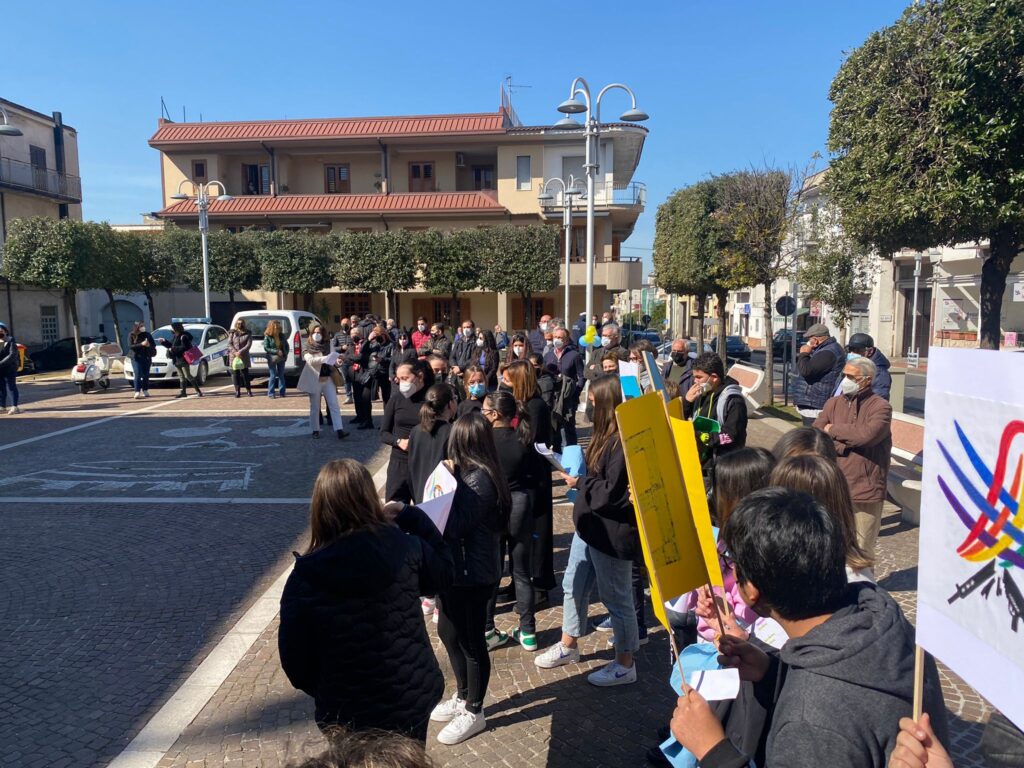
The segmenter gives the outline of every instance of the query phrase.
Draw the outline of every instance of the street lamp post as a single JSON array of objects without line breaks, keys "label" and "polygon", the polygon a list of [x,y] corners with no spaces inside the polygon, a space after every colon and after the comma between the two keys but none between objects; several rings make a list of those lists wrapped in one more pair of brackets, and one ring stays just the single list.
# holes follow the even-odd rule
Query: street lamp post
[{"label": "street lamp post", "polygon": [[918,364],[919,353],[916,336],[917,314],[919,283],[922,265],[923,253],[919,251],[914,254],[915,265],[913,274],[914,278],[913,303],[911,312],[912,316],[912,324],[910,346],[908,353],[908,366],[916,368]]},{"label": "street lamp post", "polygon": [[570,174],[568,182],[558,177],[548,179],[542,186],[538,199],[542,204],[553,200],[554,196],[548,191],[548,186],[555,181],[562,189],[563,225],[565,248],[565,279],[564,302],[564,319],[566,323],[570,323],[570,263],[572,216],[572,196],[585,195],[585,191],[578,186],[578,180]]},{"label": "street lamp post", "polygon": [[[618,83],[609,84],[600,91],[595,99],[591,97],[591,90],[584,78],[578,77],[571,84],[569,98],[560,104],[557,110],[567,115],[553,126],[559,129],[574,129],[585,128],[585,170],[587,183],[586,250],[586,323],[591,323],[593,313],[594,265],[595,258],[594,249],[595,202],[594,191],[595,179],[599,166],[600,107],[603,97],[610,90],[618,89],[627,92],[631,99],[631,108],[621,115],[620,120],[628,122],[640,122],[648,119],[648,115],[637,108],[635,95],[628,86]],[[568,115],[585,113],[585,127]],[[577,96],[583,96],[583,103],[577,100]]]},{"label": "street lamp post", "polygon": [[[206,322],[211,322],[209,277],[208,240],[209,225],[208,220],[208,210],[210,202],[209,189],[215,185],[220,188],[221,194],[215,198],[226,202],[233,199],[227,192],[224,184],[216,180],[212,180],[206,183],[197,183],[185,178],[179,185],[177,193],[170,198],[176,200],[195,200],[198,209],[201,240],[203,274],[204,308]],[[192,185],[195,195],[188,195],[181,192],[182,187],[185,183]]]}]

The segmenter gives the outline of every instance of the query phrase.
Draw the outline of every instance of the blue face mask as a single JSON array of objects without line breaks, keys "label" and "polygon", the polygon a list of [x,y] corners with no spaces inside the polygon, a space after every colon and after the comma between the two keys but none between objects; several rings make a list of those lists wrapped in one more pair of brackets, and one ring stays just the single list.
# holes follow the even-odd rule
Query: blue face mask
[{"label": "blue face mask", "polygon": [[469,386],[468,390],[471,396],[478,398],[483,397],[486,393],[486,385],[482,383],[477,383]]},{"label": "blue face mask", "polygon": [[862,355],[852,352],[848,352],[847,356],[847,360],[849,361],[857,359],[862,357]]}]

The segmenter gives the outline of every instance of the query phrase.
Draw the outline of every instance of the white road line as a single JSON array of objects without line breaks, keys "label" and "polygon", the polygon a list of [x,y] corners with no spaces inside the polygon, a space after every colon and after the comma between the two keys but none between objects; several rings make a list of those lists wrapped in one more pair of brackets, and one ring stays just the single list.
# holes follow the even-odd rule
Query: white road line
[{"label": "white road line", "polygon": [[[173,504],[178,506],[199,505],[305,505],[309,504],[310,499],[296,497],[292,498],[252,497],[241,498],[232,496],[199,498],[186,496],[171,499],[160,497],[89,497],[87,500],[90,507],[101,504],[125,504],[148,505]],[[85,500],[81,497],[14,497],[0,496],[0,501],[7,503],[28,504],[75,504],[82,505]]]},{"label": "white road line", "polygon": [[[157,410],[179,401],[172,399],[141,408],[123,412],[105,418],[87,422],[11,443],[0,445],[0,452],[54,437],[95,426],[126,417]],[[231,387],[231,384],[226,386],[208,391],[212,393],[222,391]]]},{"label": "white road line", "polygon": [[[261,595],[181,686],[149,721],[126,748],[109,764],[107,768],[154,768],[171,748],[185,729],[199,714],[256,641],[276,617],[283,589],[292,568],[290,563],[265,593]],[[387,468],[387,460],[373,476],[375,488],[382,494]]]}]

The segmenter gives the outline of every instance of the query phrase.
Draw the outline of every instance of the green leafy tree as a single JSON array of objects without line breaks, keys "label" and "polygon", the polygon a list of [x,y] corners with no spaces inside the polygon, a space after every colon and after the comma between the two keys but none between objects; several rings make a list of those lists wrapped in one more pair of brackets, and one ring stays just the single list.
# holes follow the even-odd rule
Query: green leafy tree
[{"label": "green leafy tree", "polygon": [[397,292],[411,289],[416,286],[419,268],[414,237],[404,230],[372,233],[347,233],[335,239],[336,244],[333,271],[337,284],[354,290],[370,292],[381,292],[385,294],[387,305],[386,313],[400,324],[398,308]]},{"label": "green leafy tree", "polygon": [[257,232],[247,233],[253,243],[253,249],[259,264],[262,286],[265,290],[290,292],[302,295],[303,307],[306,311],[312,311],[314,294],[335,284],[332,269],[333,241],[330,237],[303,231],[278,230],[271,232]]},{"label": "green leafy tree", "polygon": [[85,234],[91,241],[91,258],[87,261],[82,288],[103,290],[106,295],[112,318],[115,338],[122,351],[127,353],[127,340],[123,338],[117,309],[115,294],[126,294],[134,292],[140,288],[137,282],[138,273],[133,264],[136,254],[134,249],[135,243],[127,237],[127,233],[116,231],[105,223],[82,222],[81,226]]},{"label": "green leafy tree", "polygon": [[[255,252],[256,243],[265,233],[248,231],[235,234],[225,231],[209,232],[208,254],[210,291],[228,294],[231,315],[235,314],[235,294],[243,290],[255,290],[261,285],[260,264]],[[197,231],[194,236],[187,230],[169,230],[167,245],[174,255],[179,276],[193,290],[201,291],[203,287],[203,267],[200,235]]]},{"label": "green leafy tree", "polygon": [[1007,274],[1024,241],[1024,15],[1019,0],[922,0],[909,7],[895,24],[871,35],[842,65],[831,86],[832,111],[828,147],[834,155],[827,183],[829,197],[843,209],[845,229],[858,241],[883,253],[988,240],[988,255],[981,268],[980,348],[996,349],[1000,341],[999,319]]},{"label": "green leafy tree", "polygon": [[44,217],[13,219],[9,224],[7,238],[4,246],[3,275],[12,281],[52,290],[62,291],[66,309],[71,320],[77,350],[81,350],[81,335],[77,307],[77,291],[91,287],[90,262],[95,256],[95,236],[83,222],[67,219],[55,219]]},{"label": "green leafy tree", "polygon": [[128,264],[127,268],[131,275],[132,290],[140,291],[146,296],[149,312],[151,329],[158,328],[153,294],[169,290],[173,287],[175,280],[174,263],[161,246],[161,233],[137,232],[128,231],[120,233],[127,251]]},{"label": "green leafy tree", "polygon": [[446,319],[449,324],[459,325],[462,321],[458,294],[478,287],[481,275],[482,235],[483,230],[463,229],[443,235],[435,230],[419,233],[414,238],[414,246],[418,261],[422,266],[422,280],[425,290],[436,295],[450,295],[454,316]]},{"label": "green leafy tree", "polygon": [[559,285],[560,263],[558,244],[558,232],[557,228],[541,225],[523,226],[504,225],[479,231],[482,262],[479,287],[493,292],[519,294],[523,303],[523,317],[528,326],[533,293],[551,291]]},{"label": "green leafy tree", "polygon": [[834,203],[828,202],[814,209],[808,223],[808,236],[797,272],[797,278],[803,294],[828,304],[833,318],[841,330],[843,344],[855,301],[861,295],[871,291],[876,262],[870,251],[850,237],[844,228],[840,211]]}]

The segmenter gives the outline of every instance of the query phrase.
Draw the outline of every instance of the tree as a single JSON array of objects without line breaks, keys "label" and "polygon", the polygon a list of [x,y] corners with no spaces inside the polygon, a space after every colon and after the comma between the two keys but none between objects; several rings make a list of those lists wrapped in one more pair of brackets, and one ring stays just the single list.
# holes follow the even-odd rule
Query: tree
[{"label": "tree", "polygon": [[828,148],[834,154],[827,183],[829,197],[843,210],[846,230],[863,245],[888,254],[905,247],[920,251],[934,246],[988,240],[988,253],[981,270],[980,348],[997,349],[1000,341],[1000,311],[1008,272],[1024,241],[1024,102],[1024,17],[1018,0],[922,0],[913,4],[894,25],[872,34],[842,65],[832,84],[829,96],[833,103]]},{"label": "tree", "polygon": [[841,213],[834,203],[828,202],[814,209],[810,216],[807,246],[803,252],[797,272],[797,279],[804,294],[827,304],[845,342],[846,331],[856,298],[870,291],[875,270],[875,260],[872,253],[849,236],[843,227]]},{"label": "tree", "polygon": [[541,225],[523,226],[503,225],[481,231],[481,250],[484,254],[479,286],[484,289],[500,293],[518,293],[522,298],[524,323],[530,324],[530,309],[533,293],[553,290],[558,286],[560,277],[560,264],[557,228]]},{"label": "tree", "polygon": [[724,309],[728,290],[733,287],[739,287],[726,269],[722,247],[722,228],[716,213],[719,205],[719,191],[715,180],[706,180],[677,191],[658,208],[653,259],[656,285],[669,293],[696,296],[698,319],[698,349],[702,349],[704,342],[704,323],[709,295],[717,295],[719,308],[719,353],[724,357],[725,316]]},{"label": "tree", "polygon": [[413,236],[404,230],[373,233],[347,233],[336,238],[332,272],[338,285],[361,291],[385,293],[387,312],[399,325],[397,291],[412,289],[416,285],[419,269]]},{"label": "tree", "polygon": [[146,297],[148,304],[151,330],[157,327],[153,293],[168,291],[175,283],[174,263],[162,247],[162,232],[158,234],[128,231],[120,233],[124,240],[124,245],[128,253],[128,269],[132,275],[131,282],[134,290],[141,291]]},{"label": "tree", "polygon": [[806,172],[765,168],[734,172],[715,177],[720,195],[716,217],[721,226],[722,246],[726,255],[725,262],[730,275],[741,285],[762,285],[764,292],[763,316],[765,331],[766,373],[769,379],[769,403],[774,403],[774,366],[772,345],[773,283],[794,271],[800,249],[800,239],[792,236],[798,229],[800,203],[805,190]]},{"label": "tree", "polygon": [[332,270],[333,242],[330,237],[303,231],[278,230],[271,232],[257,232],[247,233],[253,243],[254,253],[259,264],[262,286],[265,290],[296,293],[303,295],[303,308],[307,311],[312,311],[314,294],[335,284]]},{"label": "tree", "polygon": [[127,353],[127,344],[122,335],[114,293],[125,294],[137,291],[137,272],[132,263],[135,257],[133,241],[129,240],[125,233],[115,231],[107,223],[81,222],[82,227],[92,242],[92,256],[86,264],[86,277],[81,287],[97,290],[103,290],[106,295],[114,327],[114,336],[123,353]]},{"label": "tree", "polygon": [[[209,232],[208,255],[210,292],[228,293],[230,312],[235,314],[235,293],[242,290],[254,290],[260,286],[260,264],[255,253],[256,242],[264,233],[248,231],[235,234],[225,231]],[[200,236],[198,232],[168,228],[166,246],[173,253],[180,278],[194,290],[201,291],[203,287],[203,268]]]},{"label": "tree", "polygon": [[12,281],[62,291],[67,311],[72,320],[76,350],[81,351],[81,336],[77,308],[77,291],[88,286],[89,281],[88,264],[95,254],[95,239],[83,222],[67,219],[55,219],[44,217],[13,219],[9,224],[7,238],[4,246],[3,275]]},{"label": "tree", "polygon": [[453,317],[445,319],[450,324],[457,325],[461,323],[461,311],[457,294],[478,288],[481,274],[481,230],[473,229],[455,230],[445,235],[435,230],[419,233],[414,237],[414,247],[418,262],[422,265],[422,280],[425,290],[433,294],[451,296]]}]

